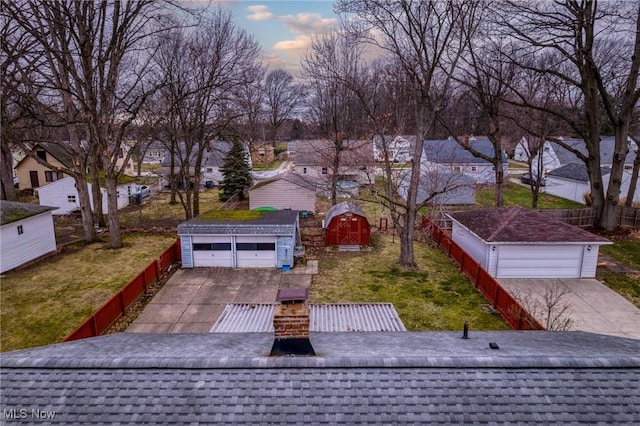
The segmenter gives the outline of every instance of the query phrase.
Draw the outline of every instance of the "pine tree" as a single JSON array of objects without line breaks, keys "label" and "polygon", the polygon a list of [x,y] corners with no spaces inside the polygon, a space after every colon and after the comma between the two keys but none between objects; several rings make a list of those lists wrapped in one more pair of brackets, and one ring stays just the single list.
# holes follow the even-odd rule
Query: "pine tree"
[{"label": "pine tree", "polygon": [[247,187],[251,185],[252,181],[251,168],[249,164],[247,154],[242,145],[239,141],[234,141],[232,146],[225,158],[221,171],[224,178],[222,182],[220,196],[221,201],[226,201],[232,197],[237,193],[240,199],[244,199],[244,192]]}]

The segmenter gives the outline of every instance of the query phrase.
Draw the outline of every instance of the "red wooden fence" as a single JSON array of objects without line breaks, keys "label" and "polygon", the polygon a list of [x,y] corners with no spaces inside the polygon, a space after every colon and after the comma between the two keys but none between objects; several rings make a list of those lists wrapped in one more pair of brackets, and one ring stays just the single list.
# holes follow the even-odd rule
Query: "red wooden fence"
[{"label": "red wooden fence", "polygon": [[149,285],[162,276],[174,262],[180,260],[180,240],[177,240],[172,246],[162,253],[159,259],[152,262],[122,289],[103,305],[82,324],[63,340],[68,341],[91,337],[99,336],[113,324],[118,319],[125,314],[130,305],[138,299],[147,289]]},{"label": "red wooden fence", "polygon": [[440,228],[426,217],[422,219],[424,229],[429,230],[433,240],[439,244],[442,249],[460,268],[475,286],[502,316],[511,328],[519,330],[544,330],[543,326],[532,316],[524,308],[509,292],[502,287],[498,281],[494,278],[474,259],[469,255]]}]

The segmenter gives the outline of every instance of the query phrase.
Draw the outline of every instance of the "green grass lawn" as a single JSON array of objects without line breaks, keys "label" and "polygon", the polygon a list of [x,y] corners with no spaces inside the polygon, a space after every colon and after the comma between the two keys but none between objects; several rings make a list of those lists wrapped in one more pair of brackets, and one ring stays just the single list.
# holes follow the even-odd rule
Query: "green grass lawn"
[{"label": "green grass lawn", "polygon": [[415,256],[420,268],[415,271],[404,271],[396,266],[399,253],[399,241],[390,236],[375,234],[374,251],[354,253],[322,253],[319,257],[319,274],[314,276],[310,294],[310,301],[316,303],[361,302],[389,302],[393,304],[408,330],[462,330],[464,321],[468,321],[472,330],[503,330],[509,328],[499,315],[486,312],[483,307],[487,302],[466,278],[440,250],[418,243],[415,244]]},{"label": "green grass lawn", "polygon": [[275,160],[269,163],[260,163],[254,162],[251,167],[255,170],[274,170],[281,166],[283,162],[282,160]]},{"label": "green grass lawn", "polygon": [[[600,251],[636,270],[640,270],[640,231],[636,231],[624,236],[608,236],[615,244],[600,247]],[[640,277],[633,274],[625,274],[615,273],[599,268],[597,278],[611,288],[620,294],[636,306],[640,308]]]},{"label": "green grass lawn", "polygon": [[60,342],[91,315],[100,306],[109,299],[163,252],[175,242],[176,237],[172,235],[131,234],[123,236],[124,248],[116,250],[110,249],[106,241],[88,245],[78,244],[69,247],[65,253],[42,261],[30,267],[5,273],[0,280],[1,291],[0,296],[1,311],[0,316],[0,352]]},{"label": "green grass lawn", "polygon": [[[531,208],[532,193],[528,187],[522,186],[512,182],[508,182],[504,190],[504,206],[515,205],[519,205],[524,207]],[[558,209],[580,208],[585,207],[583,204],[544,193],[539,194],[538,208],[543,209],[553,208]],[[476,199],[477,203],[484,207],[495,207],[495,189],[491,186],[483,186],[478,188]]]}]

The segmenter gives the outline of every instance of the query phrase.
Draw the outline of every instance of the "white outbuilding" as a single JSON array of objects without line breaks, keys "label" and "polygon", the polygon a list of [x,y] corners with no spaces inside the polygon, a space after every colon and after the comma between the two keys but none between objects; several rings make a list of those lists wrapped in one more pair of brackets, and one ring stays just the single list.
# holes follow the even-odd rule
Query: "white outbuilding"
[{"label": "white outbuilding", "polygon": [[53,207],[2,200],[0,204],[0,274],[8,271],[47,254],[56,251],[56,244],[52,213]]},{"label": "white outbuilding", "polygon": [[602,245],[612,243],[608,240],[579,228],[546,216],[539,212],[516,206],[455,212],[448,215],[452,220],[452,239],[473,258],[492,276],[498,278],[595,278],[599,248]]}]

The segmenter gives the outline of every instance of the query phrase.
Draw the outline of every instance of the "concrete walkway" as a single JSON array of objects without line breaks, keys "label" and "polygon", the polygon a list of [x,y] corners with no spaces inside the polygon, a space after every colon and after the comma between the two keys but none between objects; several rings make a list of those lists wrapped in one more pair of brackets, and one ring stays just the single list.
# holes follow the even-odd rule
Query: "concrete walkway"
[{"label": "concrete walkway", "polygon": [[573,321],[569,329],[630,338],[640,339],[640,310],[620,295],[595,279],[499,279],[498,281],[513,295],[520,300],[525,300],[524,306],[544,325],[544,319],[548,297],[552,289],[565,294],[554,301],[559,301],[555,312],[565,306],[567,307],[566,314]]},{"label": "concrete walkway", "polygon": [[310,287],[312,275],[318,271],[318,261],[308,261],[306,268],[298,267],[286,273],[276,269],[243,269],[209,268],[181,269],[174,274],[126,331],[130,332],[174,333],[208,332],[228,303],[274,303],[279,288],[294,287]]}]

